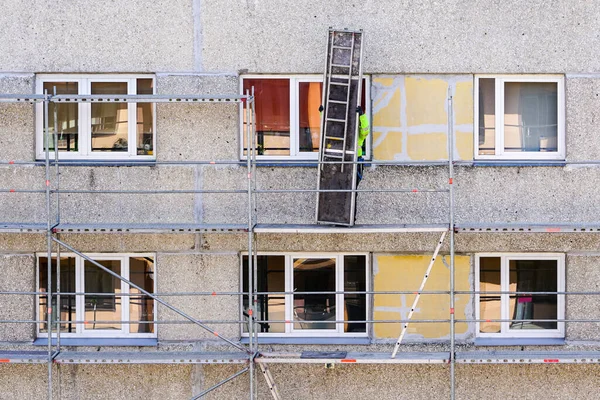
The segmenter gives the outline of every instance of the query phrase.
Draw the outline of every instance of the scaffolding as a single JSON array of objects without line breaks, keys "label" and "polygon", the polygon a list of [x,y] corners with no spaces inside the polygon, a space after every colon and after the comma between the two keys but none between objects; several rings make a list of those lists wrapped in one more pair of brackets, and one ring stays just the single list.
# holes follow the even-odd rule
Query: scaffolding
[{"label": "scaffolding", "polygon": [[[1,160],[0,165],[17,168],[30,165],[43,166],[45,173],[45,190],[0,188],[0,193],[39,193],[45,196],[46,223],[0,223],[0,234],[45,234],[48,260],[57,257],[56,288],[52,287],[52,263],[48,261],[48,291],[2,291],[0,295],[45,296],[49,306],[44,319],[28,320],[4,320],[0,323],[46,324],[48,328],[47,349],[43,351],[0,350],[0,361],[7,363],[46,364],[48,377],[48,399],[53,399],[53,366],[65,364],[239,364],[243,367],[231,376],[193,396],[195,400],[240,376],[248,374],[249,398],[254,399],[257,394],[256,379],[258,366],[274,399],[281,398],[276,382],[277,378],[267,369],[270,364],[438,364],[449,367],[450,398],[455,399],[455,364],[529,364],[544,363],[577,364],[600,363],[600,351],[464,351],[456,344],[456,323],[507,322],[513,319],[482,320],[469,318],[457,319],[454,312],[456,295],[478,295],[479,291],[457,291],[455,283],[455,233],[502,232],[544,233],[567,232],[600,232],[600,225],[579,226],[568,224],[518,226],[509,224],[457,225],[454,220],[454,166],[461,163],[454,160],[454,137],[452,115],[452,95],[448,93],[448,161],[435,163],[368,161],[369,164],[402,166],[435,165],[447,167],[447,187],[439,189],[402,189],[348,190],[352,192],[420,193],[445,193],[448,197],[448,222],[439,224],[384,224],[344,227],[304,224],[262,224],[257,221],[257,193],[309,192],[318,193],[325,191],[317,189],[259,190],[256,184],[256,168],[264,163],[256,158],[254,94],[213,96],[133,95],[110,96],[90,95],[0,95],[0,103],[42,103],[45,120],[44,135],[45,161],[39,162]],[[410,291],[352,291],[365,296],[417,294],[407,319],[377,320],[367,315],[366,319],[353,321],[368,324],[403,324],[401,335],[389,352],[285,352],[263,351],[259,344],[259,324],[279,322],[288,324],[293,322],[258,319],[255,314],[258,296],[302,294],[343,294],[347,292],[260,292],[257,283],[257,236],[264,234],[312,234],[425,233],[442,233],[420,288]],[[51,140],[58,144],[58,130],[56,125],[52,135],[48,126],[49,104],[82,102],[135,102],[185,104],[245,104],[245,135],[248,146],[245,162],[234,161],[136,162],[135,165],[242,165],[247,175],[246,188],[237,190],[122,190],[116,191],[64,190],[60,188],[60,167],[63,163],[55,150],[53,160],[50,154]],[[61,344],[60,313],[53,314],[50,307],[55,297],[60,308],[60,295],[85,295],[60,290],[60,254],[61,248],[75,254],[182,317],[187,323],[196,325],[231,347],[230,351],[203,352],[199,351],[118,351],[84,352],[64,350]],[[248,290],[230,292],[152,293],[119,275],[67,243],[60,237],[60,233],[129,234],[158,233],[176,234],[197,233],[234,233],[247,235],[248,267]],[[69,224],[61,221],[60,195],[67,193],[91,194],[96,193],[132,194],[215,193],[245,195],[247,200],[247,220],[245,224],[194,224],[112,223]],[[197,319],[171,304],[170,296],[248,296],[248,319],[209,321]],[[447,323],[451,329],[447,351],[423,352],[398,351],[409,323]],[[448,238],[450,279],[449,290],[435,291],[424,289],[432,266],[446,238]],[[444,319],[411,319],[421,295],[442,294],[449,296],[448,317]],[[247,325],[248,344],[241,343],[239,335],[233,338],[223,336],[212,328],[213,324]],[[600,292],[547,292],[558,296],[575,295],[596,295]],[[593,319],[552,319],[551,322],[600,322]],[[501,291],[490,294],[526,294],[513,291]],[[153,324],[184,322],[154,320]],[[119,321],[125,323],[141,323],[145,321]],[[340,325],[347,321],[329,321]],[[54,107],[54,124],[58,107]],[[279,162],[268,161],[269,166]]]}]

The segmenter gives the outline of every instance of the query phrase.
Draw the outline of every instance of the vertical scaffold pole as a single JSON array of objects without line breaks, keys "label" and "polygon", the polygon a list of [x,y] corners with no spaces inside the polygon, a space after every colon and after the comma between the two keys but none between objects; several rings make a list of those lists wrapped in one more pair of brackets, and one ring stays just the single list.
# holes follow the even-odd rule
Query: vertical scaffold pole
[{"label": "vertical scaffold pole", "polygon": [[454,226],[454,134],[453,101],[452,86],[450,85],[448,92],[448,154],[449,160],[448,164],[449,180],[449,220],[450,238],[449,242],[450,246],[450,341],[450,378],[451,382],[450,395],[451,400],[455,400],[455,307],[455,281]]},{"label": "vertical scaffold pole", "polygon": [[48,358],[47,369],[48,367],[48,392],[47,394],[48,400],[52,400],[53,393],[52,382],[52,365],[53,361],[52,346],[52,265],[51,261],[52,255],[52,230],[51,209],[50,186],[50,156],[49,151],[50,143],[49,120],[49,99],[47,90],[45,90],[43,106],[44,110],[45,166],[45,187],[46,203],[47,225],[47,283],[46,326],[48,334],[48,342],[47,346]]},{"label": "vertical scaffold pole", "polygon": [[[59,183],[60,185],[59,176],[58,142],[58,105],[54,102],[53,109],[54,151],[55,173],[55,196],[56,208],[55,206],[56,217],[55,226],[60,223]],[[61,268],[60,263],[60,246],[57,246],[56,259],[56,297],[57,303],[56,310],[57,320],[61,321],[61,297],[60,292],[61,288],[60,275]],[[61,344],[60,342],[61,338],[60,336],[61,326],[60,322],[57,322],[56,339],[56,348],[57,352],[60,351]],[[56,86],[53,87],[53,95],[57,95]],[[60,366],[57,364],[58,371],[60,371]],[[60,377],[60,372],[58,374]]]},{"label": "vertical scaffold pole", "polygon": [[[246,134],[247,152],[246,156],[247,164],[247,179],[248,213],[247,217],[248,227],[248,305],[249,322],[248,324],[249,336],[249,351],[254,356],[254,326],[253,321],[254,317],[253,290],[254,263],[253,262],[253,223],[252,212],[253,204],[252,200],[253,196],[252,177],[252,156],[253,140],[251,126],[251,113],[249,101],[249,91],[247,90],[245,94],[247,96],[244,103],[246,110]],[[254,380],[255,364],[253,358],[249,364],[250,400],[254,400]]]},{"label": "vertical scaffold pole", "polygon": [[[251,118],[251,122],[249,125],[250,131],[251,129],[250,135],[253,139],[252,152],[252,186],[253,194],[252,198],[253,202],[252,227],[257,223],[257,219],[256,176],[256,162],[258,139],[256,133],[256,121],[255,98],[254,85],[251,90],[252,100],[249,104],[251,110],[250,114]],[[257,309],[258,301],[256,294],[258,290],[257,268],[258,264],[257,253],[258,245],[255,231],[253,234],[253,273],[253,304]],[[254,326],[253,329],[255,336],[254,345],[255,343],[254,355],[258,354],[258,349],[259,345],[258,340],[258,329],[257,318],[255,315],[251,320]],[[258,390],[258,374],[254,373],[254,387],[257,392]],[[256,397],[258,397],[258,393],[256,393]]]}]

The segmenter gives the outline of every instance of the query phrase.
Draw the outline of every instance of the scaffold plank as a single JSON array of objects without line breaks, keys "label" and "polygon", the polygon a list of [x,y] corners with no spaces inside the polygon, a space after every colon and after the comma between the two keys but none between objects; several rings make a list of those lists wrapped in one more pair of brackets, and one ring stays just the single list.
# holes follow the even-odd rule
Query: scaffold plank
[{"label": "scaffold plank", "polygon": [[558,363],[579,364],[600,363],[600,351],[577,352],[573,351],[548,351],[544,352],[522,351],[470,351],[466,352],[456,352],[456,362],[463,364],[553,364]]},{"label": "scaffold plank", "polygon": [[244,353],[238,352],[165,352],[153,351],[151,352],[62,352],[56,356],[55,362],[59,364],[243,364],[249,362],[250,356]]},{"label": "scaffold plank", "polygon": [[45,233],[47,230],[47,223],[9,223],[5,222],[0,224],[0,233]]},{"label": "scaffold plank", "polygon": [[465,224],[455,224],[455,231],[461,233],[600,233],[600,223],[582,224],[584,223],[560,224],[496,224],[492,223],[488,224],[473,224],[465,223]]},{"label": "scaffold plank", "polygon": [[[56,225],[52,230],[56,233],[137,233],[141,234],[148,233],[236,233],[249,231],[247,225],[233,224],[179,224],[175,223],[171,224],[131,224],[123,223],[105,224],[101,223],[95,224],[67,224]],[[32,223],[28,224],[16,223],[6,223],[0,223],[0,233],[45,233],[47,230],[47,224],[43,223]]]},{"label": "scaffold plank", "polygon": [[147,103],[240,103],[248,100],[252,100],[252,96],[230,94],[232,95],[177,95],[172,94],[168,95],[55,95],[50,97],[51,102],[69,103],[88,102],[86,103],[97,102],[124,102]]},{"label": "scaffold plank", "polygon": [[323,364],[333,363],[342,364],[420,364],[447,363],[450,357],[449,352],[399,352],[395,358],[391,358],[391,353],[352,352],[348,352],[344,358],[331,358],[329,353],[323,353],[322,359],[313,355],[311,358],[303,358],[301,354],[292,354],[287,355],[279,353],[271,356],[267,353],[263,353],[260,357],[256,358],[256,362],[263,363],[280,363],[291,364],[300,363]]},{"label": "scaffold plank", "polygon": [[334,233],[343,233],[341,234],[356,233],[360,234],[369,233],[399,233],[422,232],[443,232],[448,230],[449,224],[412,225],[408,224],[375,224],[355,225],[351,227],[346,227],[326,225],[302,224],[257,224],[253,231],[257,233],[321,233],[325,234]]},{"label": "scaffold plank", "polygon": [[14,363],[37,364],[42,364],[48,362],[48,352],[44,351],[8,351],[4,350],[0,352],[0,363]]}]

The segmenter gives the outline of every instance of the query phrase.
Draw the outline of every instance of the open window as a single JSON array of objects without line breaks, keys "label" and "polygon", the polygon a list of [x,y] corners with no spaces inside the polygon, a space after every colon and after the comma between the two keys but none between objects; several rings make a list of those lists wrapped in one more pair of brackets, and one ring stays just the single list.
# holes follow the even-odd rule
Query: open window
[{"label": "open window", "polygon": [[[155,303],[153,299],[87,260],[73,254],[61,254],[59,267],[55,255],[51,260],[52,282],[52,291],[56,293],[58,268],[60,269],[60,305],[58,295],[53,295],[51,307],[54,321],[60,319],[61,337],[156,337],[155,322]],[[155,275],[154,256],[145,254],[116,255],[112,254],[96,254],[88,256],[106,268],[128,280],[150,293],[155,293]],[[47,293],[48,283],[48,260],[46,256],[39,255],[37,259],[38,267],[38,291]],[[47,312],[47,296],[39,294],[37,305],[38,320],[43,320]],[[47,322],[40,322],[38,326],[38,337],[48,337]],[[52,326],[53,334],[56,335],[56,327]]]},{"label": "open window", "polygon": [[565,158],[565,117],[564,78],[560,76],[509,76],[505,77],[489,76],[475,76],[475,141],[475,159],[490,160],[559,160]]},{"label": "open window", "polygon": [[477,313],[478,317],[477,334],[481,337],[547,337],[560,338],[564,337],[564,322],[555,321],[564,318],[564,295],[552,292],[565,292],[565,259],[563,254],[508,254],[479,254],[476,258],[476,290],[480,292],[476,297]]},{"label": "open window", "polygon": [[[283,336],[367,336],[367,331],[368,297],[364,292],[369,288],[367,255],[363,254],[262,254],[257,256],[257,292],[257,304],[255,312],[258,319],[257,328],[260,335]],[[248,255],[242,255],[242,290],[247,293]],[[243,296],[242,317],[248,322],[248,296]],[[242,330],[243,335],[247,335],[248,328],[246,323]]]},{"label": "open window", "polygon": [[[48,111],[49,149],[54,158],[54,151],[58,150],[60,159],[120,160],[137,159],[155,159],[155,107],[154,103],[102,102],[59,103],[50,102]],[[38,75],[36,81],[36,93],[43,94],[46,90],[49,95],[103,95],[110,96],[155,94],[154,76],[104,75]],[[44,136],[45,122],[43,104],[39,103],[36,107],[36,158],[41,159],[45,158],[45,140]],[[56,128],[58,140],[54,144]],[[56,106],[57,121],[54,120]]]},{"label": "open window", "polygon": [[[284,159],[317,160],[320,146],[320,135],[321,119],[319,108],[322,103],[323,76],[319,75],[299,75],[295,76],[275,75],[246,75],[241,78],[241,90],[243,95],[254,88],[255,100],[257,147],[257,158],[262,159]],[[366,113],[370,116],[370,82],[369,77],[364,77],[361,104]],[[241,107],[242,137],[240,141],[242,158],[247,157],[247,139],[245,135],[246,111],[245,107]],[[365,143],[364,155],[366,160],[370,155],[370,144],[368,139]]]}]

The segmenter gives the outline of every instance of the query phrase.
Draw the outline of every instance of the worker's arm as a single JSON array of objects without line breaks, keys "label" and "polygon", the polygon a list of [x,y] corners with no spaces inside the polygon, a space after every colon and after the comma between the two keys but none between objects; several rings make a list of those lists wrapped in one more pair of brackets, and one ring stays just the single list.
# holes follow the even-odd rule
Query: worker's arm
[{"label": "worker's arm", "polygon": [[358,106],[360,107],[357,107],[357,111],[359,114],[359,135],[358,140],[359,146],[363,146],[362,145],[369,134],[370,130],[370,125],[369,120],[367,115],[363,112],[362,107]]}]

